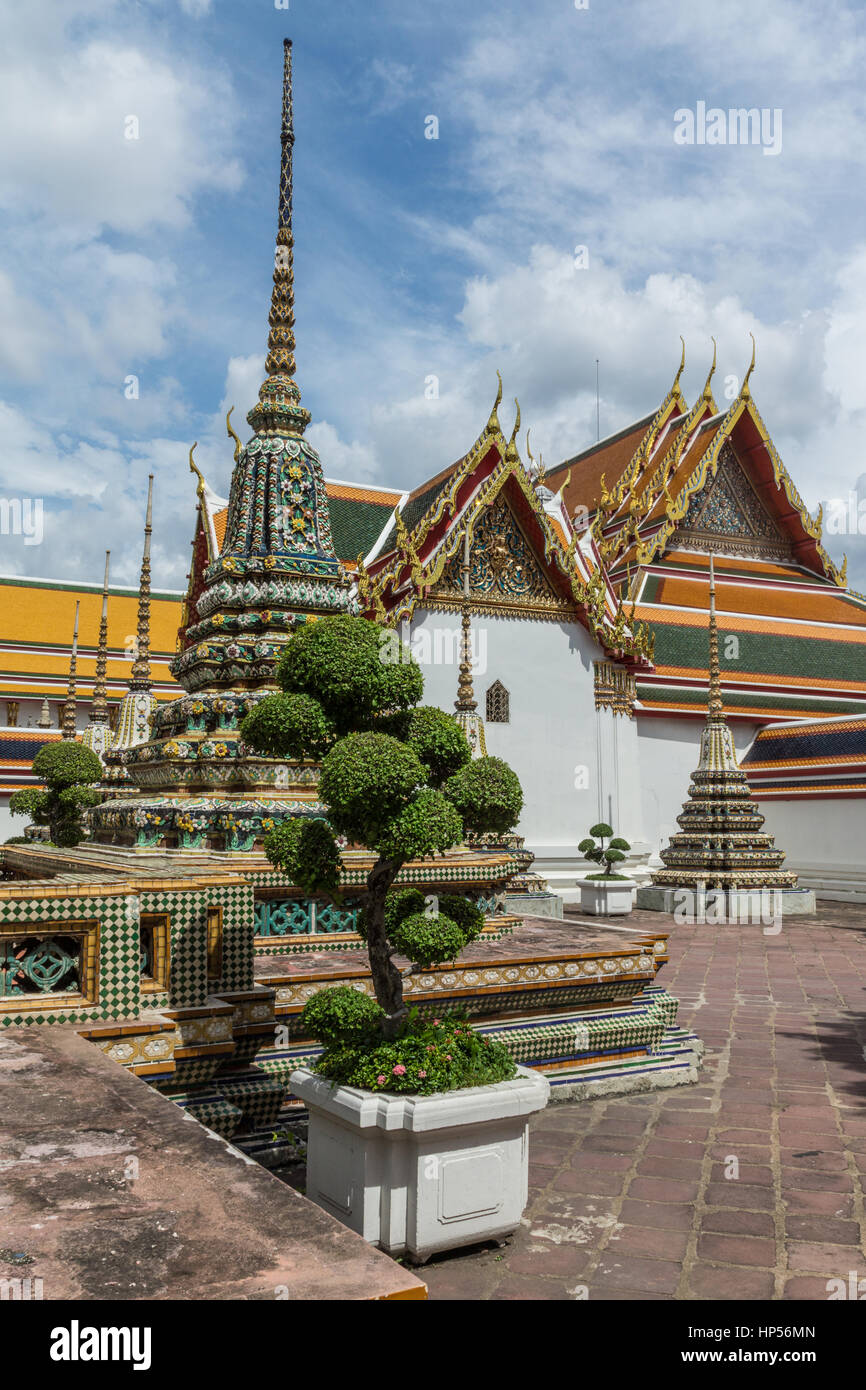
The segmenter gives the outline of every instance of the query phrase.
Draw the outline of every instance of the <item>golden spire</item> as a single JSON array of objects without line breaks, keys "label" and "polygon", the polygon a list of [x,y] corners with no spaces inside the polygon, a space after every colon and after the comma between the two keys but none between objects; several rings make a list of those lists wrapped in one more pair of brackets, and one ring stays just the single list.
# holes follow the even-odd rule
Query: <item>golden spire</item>
[{"label": "golden spire", "polygon": [[486,433],[496,433],[500,431],[501,427],[498,415],[498,408],[501,403],[503,395],[503,385],[501,375],[497,369],[498,387],[496,398],[488,421]]},{"label": "golden spire", "polygon": [[76,601],[73,639],[70,662],[67,698],[63,706],[61,723],[63,740],[74,740],[76,736],[76,674],[80,602]]},{"label": "golden spire", "polygon": [[100,724],[107,723],[109,719],[106,691],[107,657],[107,612],[110,551],[106,551],[106,556],[102,605],[93,696],[89,717],[90,724]]},{"label": "golden spire", "polygon": [[300,391],[295,382],[294,289],[294,246],[292,226],[293,153],[294,139],[292,89],[292,41],[285,38],[281,134],[281,159],[277,232],[266,363],[267,378],[260,389],[258,401],[246,418],[258,434],[281,434],[302,435],[311,418],[310,413],[300,405]]},{"label": "golden spire", "polygon": [[749,379],[755,366],[756,354],[756,344],[754,336],[750,331],[750,336],[752,340],[752,352],[750,364],[745,375],[741,389],[740,396],[745,399],[750,397]]},{"label": "golden spire", "polygon": [[[226,426],[228,436],[234,440],[235,447],[234,450],[234,462],[237,462],[242,451],[242,446],[241,441],[231,425],[231,415],[234,409],[233,405],[226,414]],[[192,461],[190,455],[191,467]]]},{"label": "golden spire", "polygon": [[[150,631],[150,586],[151,580],[150,557],[152,522],[153,474],[149,478],[148,496],[144,536],[145,535],[140,578],[137,630],[136,653],[133,663],[129,690],[149,692],[152,686],[149,655]],[[192,467],[192,451],[190,451],[190,462]]]},{"label": "golden spire", "polygon": [[715,599],[716,595],[714,569],[714,557],[710,555],[710,597],[709,620],[709,688],[708,717],[710,722],[725,722],[726,718],[722,701]]}]

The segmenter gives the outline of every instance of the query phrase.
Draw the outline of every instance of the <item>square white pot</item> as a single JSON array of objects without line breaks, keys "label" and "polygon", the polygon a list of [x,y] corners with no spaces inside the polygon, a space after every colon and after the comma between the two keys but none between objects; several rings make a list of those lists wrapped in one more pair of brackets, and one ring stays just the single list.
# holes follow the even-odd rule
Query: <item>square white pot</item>
[{"label": "square white pot", "polygon": [[584,878],[577,880],[581,895],[581,910],[586,913],[597,915],[623,915],[631,912],[633,907],[633,891],[637,886],[637,882],[632,880],[608,881],[596,879]]},{"label": "square white pot", "polygon": [[528,1118],[547,1105],[550,1084],[541,1073],[521,1067],[514,1079],[489,1086],[424,1096],[398,1096],[333,1085],[304,1067],[290,1077],[290,1091],[306,1104],[309,1114],[306,1196],[393,1257],[406,1254],[421,1263],[435,1253],[485,1240],[499,1240],[517,1229],[528,1198]]}]

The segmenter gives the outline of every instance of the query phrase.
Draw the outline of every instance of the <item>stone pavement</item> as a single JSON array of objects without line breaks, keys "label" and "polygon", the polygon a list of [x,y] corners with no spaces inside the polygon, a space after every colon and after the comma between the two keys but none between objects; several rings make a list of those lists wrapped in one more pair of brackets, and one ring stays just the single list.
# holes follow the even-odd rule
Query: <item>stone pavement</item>
[{"label": "stone pavement", "polygon": [[[530,1198],[522,1228],[504,1250],[485,1249],[438,1258],[419,1271],[433,1299],[623,1300],[628,1299],[828,1300],[827,1280],[866,1280],[866,1209],[866,908],[826,903],[814,918],[791,919],[777,936],[764,935],[759,925],[678,926],[670,922],[670,960],[658,980],[680,1000],[680,1022],[692,1026],[708,1047],[701,1084],[630,1097],[549,1106],[533,1124],[530,1154]],[[628,924],[662,926],[661,915],[635,912]]]}]

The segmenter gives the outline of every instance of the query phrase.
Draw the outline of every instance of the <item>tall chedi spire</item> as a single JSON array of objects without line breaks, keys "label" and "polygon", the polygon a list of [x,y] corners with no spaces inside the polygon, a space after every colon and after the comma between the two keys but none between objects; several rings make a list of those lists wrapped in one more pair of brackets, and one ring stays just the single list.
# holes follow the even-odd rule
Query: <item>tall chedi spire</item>
[{"label": "tall chedi spire", "polygon": [[723,706],[719,654],[714,563],[711,555],[709,574],[709,676],[707,717],[701,736],[699,766],[693,774],[687,801],[677,819],[682,831],[672,836],[668,847],[660,852],[664,868],[653,873],[652,884],[665,888],[744,890],[796,888],[797,875],[781,868],[785,854],[776,848],[773,838],[761,830],[765,821],[751,795],[746,776],[740,768]]},{"label": "tall chedi spire", "polygon": [[88,725],[82,735],[82,743],[102,758],[111,744],[113,736],[109,726],[109,716],[107,696],[108,621],[107,623],[110,551],[106,551],[106,555],[101,616],[98,641],[95,679]]},{"label": "tall chedi spire", "polygon": [[291,764],[251,753],[240,739],[240,725],[249,709],[276,688],[276,667],[283,646],[302,624],[348,611],[351,580],[334,552],[323,472],[319,456],[303,435],[310,420],[296,381],[294,303],[292,45],[284,42],[278,217],[265,379],[247,419],[254,433],[244,447],[226,424],[236,443],[225,530],[221,547],[206,515],[209,491],[200,473],[198,490],[204,528],[211,538],[204,569],[194,569],[188,597],[189,619],[170,669],[187,694],[155,710],[150,737],[122,753],[124,772],[138,791],[126,800],[104,803],[92,812],[96,838],[138,846],[245,850],[260,842],[274,821],[291,815],[323,813],[317,792],[318,769],[308,764]]},{"label": "tall chedi spire", "polygon": [[131,678],[120,707],[114,738],[104,757],[106,782],[122,783],[127,781],[123,760],[123,752],[147,740],[155,702],[151,692],[150,645],[150,608],[151,574],[150,559],[152,528],[153,486],[154,478],[152,474],[148,477],[148,492],[139,591],[137,623]]},{"label": "tall chedi spire", "polygon": [[468,741],[474,757],[486,757],[487,753],[483,718],[478,714],[472,680],[472,659],[471,622],[469,608],[470,564],[470,538],[468,528],[464,534],[464,549],[461,569],[464,598],[462,610],[461,653],[459,669],[458,697],[455,703],[455,718]]},{"label": "tall chedi spire", "polygon": [[70,662],[67,697],[62,710],[61,723],[63,739],[74,739],[76,735],[76,682],[79,618],[80,602],[76,601],[73,637]]}]

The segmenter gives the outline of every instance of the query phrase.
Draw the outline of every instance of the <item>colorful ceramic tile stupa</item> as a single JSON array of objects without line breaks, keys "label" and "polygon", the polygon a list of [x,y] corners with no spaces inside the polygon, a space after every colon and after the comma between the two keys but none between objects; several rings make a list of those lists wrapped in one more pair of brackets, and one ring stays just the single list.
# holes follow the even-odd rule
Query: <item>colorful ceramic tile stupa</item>
[{"label": "colorful ceramic tile stupa", "polygon": [[237,438],[224,543],[204,571],[197,593],[190,593],[180,650],[170,669],[187,694],[155,712],[150,739],[124,751],[120,760],[130,780],[144,795],[103,804],[93,815],[95,839],[145,848],[166,847],[249,850],[277,818],[322,811],[316,799],[317,768],[255,756],[241,741],[238,728],[249,708],[275,687],[275,669],[281,648],[299,625],[348,610],[351,581],[334,551],[321,462],[303,435],[310,420],[295,379],[292,171],[293,144],[291,42],[285,41],[278,227],[265,380],[247,418],[255,433],[243,449]]},{"label": "colorful ceramic tile stupa", "polygon": [[785,855],[763,829],[764,819],[751,795],[745,772],[740,768],[723,706],[720,671],[713,559],[710,555],[709,662],[709,696],[706,723],[701,736],[699,765],[693,774],[687,801],[677,819],[681,829],[660,854],[664,867],[652,875],[653,884],[664,889],[685,888],[694,892],[707,888],[731,891],[760,889],[793,890],[797,885],[797,875],[781,868]]}]

